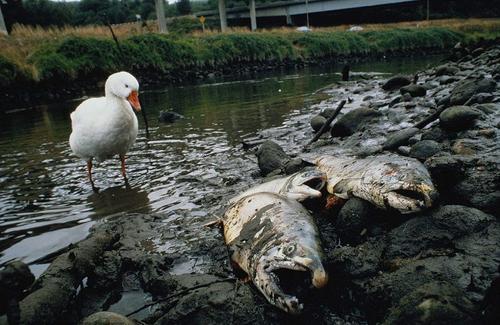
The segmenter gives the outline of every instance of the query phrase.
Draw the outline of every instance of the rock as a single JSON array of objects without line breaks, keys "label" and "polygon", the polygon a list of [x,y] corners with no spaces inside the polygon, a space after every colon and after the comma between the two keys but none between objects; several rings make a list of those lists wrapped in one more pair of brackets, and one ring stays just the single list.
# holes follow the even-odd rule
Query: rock
[{"label": "rock", "polygon": [[176,121],[176,120],[183,119],[184,117],[184,116],[178,113],[171,111],[161,111],[158,118],[159,121],[165,123],[172,123]]},{"label": "rock", "polygon": [[482,104],[475,106],[475,109],[481,111],[486,114],[492,114],[496,112],[500,112],[500,103],[485,103],[487,104]]},{"label": "rock", "polygon": [[278,144],[270,140],[268,140],[261,144],[256,154],[258,159],[258,165],[261,171],[264,176],[276,170],[282,170],[287,162],[291,159]]},{"label": "rock", "polygon": [[470,140],[466,139],[459,139],[452,144],[451,150],[454,154],[461,155],[475,155],[478,150],[480,149],[476,143]]},{"label": "rock", "polygon": [[412,94],[406,93],[405,92],[402,96],[402,101],[405,102],[411,102],[413,98],[411,95]]},{"label": "rock", "polygon": [[334,115],[336,109],[332,107],[327,107],[329,108],[326,108],[322,111],[321,111],[319,115],[323,116],[326,120],[327,119]]},{"label": "rock", "polygon": [[396,148],[407,143],[409,139],[415,135],[419,132],[420,132],[420,129],[416,128],[407,128],[395,132],[391,134],[387,137],[387,139],[383,145],[383,149],[386,150],[391,150]]},{"label": "rock", "polygon": [[401,96],[397,96],[395,97],[390,101],[389,106],[390,107],[392,107],[401,102],[403,97]]},{"label": "rock", "polygon": [[423,86],[412,84],[408,85],[401,88],[400,87],[400,91],[402,95],[405,95],[407,93],[411,95],[413,97],[422,97],[426,95],[426,91],[428,91]]},{"label": "rock", "polygon": [[350,244],[355,244],[359,243],[362,237],[361,232],[368,227],[367,223],[370,215],[375,208],[368,202],[358,198],[350,198],[339,211],[336,221],[336,225],[341,241]]},{"label": "rock", "polygon": [[435,74],[436,76],[455,75],[459,70],[458,68],[448,64],[444,64],[446,65],[442,65],[436,68]]},{"label": "rock", "polygon": [[438,208],[437,210],[431,211],[426,215],[411,219],[400,226],[392,230],[389,234],[389,243],[386,249],[385,256],[390,259],[405,257],[414,257],[426,250],[433,249],[450,247],[454,239],[460,238],[474,232],[478,232],[487,227],[495,221],[494,217],[474,208],[458,205],[446,205]]},{"label": "rock", "polygon": [[469,99],[467,103],[470,105],[477,103],[480,104],[490,102],[494,99],[494,95],[490,93],[478,93],[476,94],[475,94]]},{"label": "rock", "polygon": [[28,266],[24,263],[20,261],[14,261],[7,264],[0,272],[0,286],[1,290],[0,291],[2,294],[7,292],[7,291],[11,293],[16,292],[20,293],[31,286],[35,279]]},{"label": "rock", "polygon": [[122,315],[112,312],[102,311],[93,314],[85,318],[81,323],[81,325],[135,325],[135,322]]},{"label": "rock", "polygon": [[481,307],[482,311],[484,324],[493,324],[500,319],[500,308],[497,307],[500,306],[500,275],[494,279],[489,287],[486,292],[483,300],[481,303]]},{"label": "rock", "polygon": [[457,182],[464,177],[464,173],[463,166],[462,162],[451,156],[435,156],[430,158],[425,161],[425,165],[431,175],[433,180],[437,183],[438,187],[446,189],[452,184]]},{"label": "rock", "polygon": [[481,116],[481,112],[475,109],[468,106],[453,106],[444,110],[439,116],[440,122],[441,127],[448,130],[457,131],[467,129],[471,127],[476,119]]},{"label": "rock", "polygon": [[390,78],[382,87],[384,90],[389,91],[398,89],[411,83],[411,81],[408,77],[402,76],[397,76]]},{"label": "rock", "polygon": [[285,173],[288,175],[290,175],[299,171],[303,169],[306,165],[306,163],[300,158],[296,158],[289,160],[285,165]]},{"label": "rock", "polygon": [[331,135],[334,137],[341,137],[350,135],[354,133],[358,130],[365,126],[366,123],[377,117],[381,115],[381,113],[371,108],[363,107],[349,112],[341,117],[333,126],[331,130]]},{"label": "rock", "polygon": [[251,320],[264,319],[263,310],[269,304],[260,295],[254,298],[250,285],[240,285],[233,282],[216,282],[222,279],[212,275],[194,274],[177,276],[179,280],[184,278],[192,284],[184,286],[189,287],[206,284],[208,286],[188,292],[179,297],[177,302],[170,308],[164,316],[157,321],[157,324],[228,324],[232,323],[237,324],[243,324]]},{"label": "rock", "polygon": [[441,148],[440,144],[435,141],[431,140],[423,140],[418,142],[412,146],[409,154],[411,157],[416,158],[421,160],[425,160],[430,157],[437,153],[441,150]]},{"label": "rock", "polygon": [[315,132],[318,132],[323,126],[326,122],[327,120],[324,116],[320,115],[316,115],[311,119],[310,124],[312,128]]},{"label": "rock", "polygon": [[460,80],[460,78],[458,77],[445,76],[441,76],[438,80],[438,81],[440,85],[444,85],[452,83]]},{"label": "rock", "polygon": [[476,324],[471,315],[474,315],[475,309],[471,301],[464,296],[463,292],[449,283],[442,281],[432,281],[421,286],[404,296],[398,304],[390,309],[389,314],[382,324]]},{"label": "rock", "polygon": [[478,80],[466,80],[460,83],[451,91],[450,105],[461,105],[467,102],[474,94],[481,93],[489,93],[494,91],[496,87],[496,82],[492,79],[485,78]]},{"label": "rock", "polygon": [[433,140],[438,142],[442,142],[447,139],[448,139],[448,135],[446,131],[439,127],[432,127],[432,128],[425,130],[421,137],[421,140]]}]

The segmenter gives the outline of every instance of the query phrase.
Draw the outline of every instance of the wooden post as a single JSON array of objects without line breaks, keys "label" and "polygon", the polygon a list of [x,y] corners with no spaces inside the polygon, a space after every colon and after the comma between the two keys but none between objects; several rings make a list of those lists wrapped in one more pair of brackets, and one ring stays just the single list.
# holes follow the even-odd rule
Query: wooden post
[{"label": "wooden post", "polygon": [[427,0],[427,10],[426,19],[428,22],[429,18],[430,11],[429,4],[429,0]]},{"label": "wooden post", "polygon": [[167,27],[166,24],[164,6],[164,0],[155,0],[156,13],[157,17],[158,25],[160,34],[161,33],[168,33]]},{"label": "wooden post", "polygon": [[249,0],[250,14],[251,26],[251,30],[254,31],[257,29],[256,11],[255,6],[255,0]]},{"label": "wooden post", "polygon": [[8,35],[8,33],[5,22],[3,16],[1,8],[1,4],[0,7],[0,33],[7,35]]},{"label": "wooden post", "polygon": [[219,0],[218,2],[220,21],[221,27],[221,31],[224,32],[227,30],[227,16],[226,11],[225,0]]}]

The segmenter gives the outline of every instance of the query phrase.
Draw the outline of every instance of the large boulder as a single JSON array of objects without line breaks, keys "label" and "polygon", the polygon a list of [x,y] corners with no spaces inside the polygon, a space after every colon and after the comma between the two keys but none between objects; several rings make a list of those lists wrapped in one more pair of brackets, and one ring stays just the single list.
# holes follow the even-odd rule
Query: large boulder
[{"label": "large boulder", "polygon": [[408,77],[399,75],[391,78],[382,86],[382,90],[383,89],[387,91],[395,90],[407,85],[411,84],[411,80]]},{"label": "large boulder", "polygon": [[333,126],[331,130],[331,135],[335,137],[342,137],[351,135],[361,128],[367,123],[373,119],[381,115],[381,113],[371,108],[363,107],[354,110],[342,116]]},{"label": "large boulder", "polygon": [[272,172],[278,170],[283,170],[285,166],[288,162],[290,158],[281,147],[276,143],[270,140],[267,140],[260,146],[256,153],[258,160],[258,165],[263,175],[267,175]]},{"label": "large boulder", "polygon": [[477,80],[468,80],[461,82],[452,90],[450,100],[450,105],[461,105],[465,103],[474,95],[480,93],[489,93],[494,91],[497,85],[497,83],[493,79],[487,78]]},{"label": "large boulder", "polygon": [[448,130],[457,131],[467,129],[471,127],[476,119],[481,116],[482,113],[478,110],[467,106],[453,106],[446,109],[440,114],[439,118],[441,127]]},{"label": "large boulder", "polygon": [[403,95],[408,94],[412,96],[410,97],[421,97],[425,96],[427,91],[425,87],[419,85],[411,84],[400,88],[401,95],[402,94]]}]

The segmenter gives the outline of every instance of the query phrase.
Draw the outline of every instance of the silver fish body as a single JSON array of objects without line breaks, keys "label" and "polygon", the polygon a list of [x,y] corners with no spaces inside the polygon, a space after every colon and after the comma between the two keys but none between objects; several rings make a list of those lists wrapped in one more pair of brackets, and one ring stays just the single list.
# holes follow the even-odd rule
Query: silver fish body
[{"label": "silver fish body", "polygon": [[290,272],[306,272],[314,287],[320,288],[326,285],[328,278],[321,261],[322,252],[317,228],[308,211],[298,201],[273,193],[264,192],[251,194],[240,199],[228,208],[223,218],[224,234],[225,241],[229,248],[231,260],[249,275],[255,285],[270,303],[287,312],[294,314],[300,313],[304,307],[297,297],[284,291],[278,274],[283,271]]},{"label": "silver fish body", "polygon": [[288,198],[300,201],[310,198],[317,198],[322,196],[320,190],[324,187],[327,178],[325,173],[315,168],[309,168],[293,174],[289,176],[276,179],[257,185],[240,194],[229,201],[230,204],[234,203],[244,197],[252,194],[266,192],[279,194]]},{"label": "silver fish body", "polygon": [[327,191],[340,197],[345,198],[354,196],[366,200],[383,209],[395,209],[402,213],[410,213],[431,207],[438,195],[431,178],[425,166],[415,159],[392,154],[383,154],[362,159],[351,157],[320,156],[314,162],[319,169],[327,174]]}]

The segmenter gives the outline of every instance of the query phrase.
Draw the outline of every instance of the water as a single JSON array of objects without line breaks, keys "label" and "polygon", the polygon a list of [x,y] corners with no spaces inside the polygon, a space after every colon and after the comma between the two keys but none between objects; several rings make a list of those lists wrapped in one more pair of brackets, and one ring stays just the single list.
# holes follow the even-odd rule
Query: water
[{"label": "water", "polygon": [[[0,265],[16,258],[32,264],[32,269],[39,273],[47,266],[44,258],[86,237],[91,226],[108,218],[127,212],[150,213],[161,213],[167,222],[172,224],[172,234],[168,243],[153,242],[154,248],[168,252],[176,252],[179,242],[197,240],[183,233],[197,231],[193,225],[213,217],[214,205],[219,205],[225,188],[250,175],[241,175],[256,168],[254,155],[243,150],[240,144],[242,140],[270,127],[285,125],[290,118],[307,112],[311,104],[320,100],[322,96],[317,90],[339,80],[339,66],[264,73],[257,75],[206,81],[202,84],[146,90],[140,94],[141,105],[147,110],[150,126],[150,137],[146,139],[141,116],[139,136],[127,159],[130,187],[126,187],[121,177],[119,159],[112,159],[96,165],[93,171],[94,181],[101,190],[94,194],[86,177],[86,164],[71,153],[68,142],[71,126],[69,115],[81,100],[77,100],[13,111],[0,117]],[[352,71],[395,73],[416,71],[440,60],[432,57],[419,60],[362,64],[352,67]],[[174,110],[186,117],[173,124],[162,124],[157,121],[159,110]],[[176,266],[176,272],[181,273],[197,267],[193,259],[187,259]]]}]

